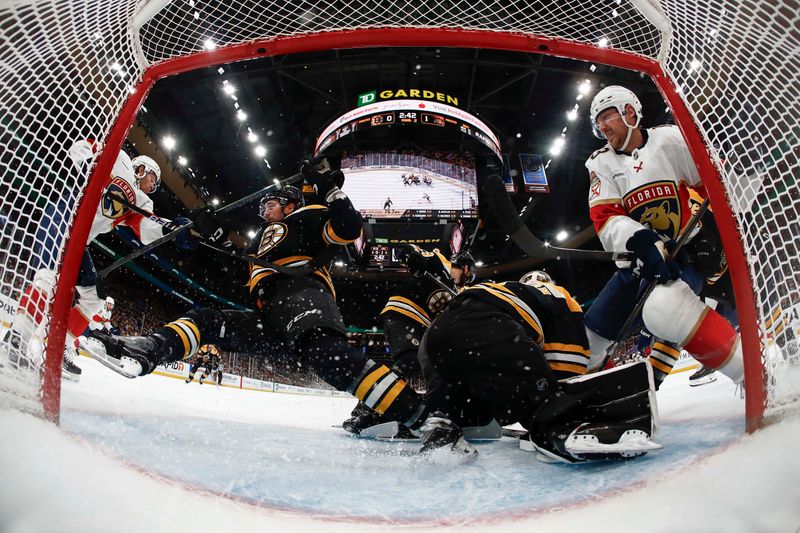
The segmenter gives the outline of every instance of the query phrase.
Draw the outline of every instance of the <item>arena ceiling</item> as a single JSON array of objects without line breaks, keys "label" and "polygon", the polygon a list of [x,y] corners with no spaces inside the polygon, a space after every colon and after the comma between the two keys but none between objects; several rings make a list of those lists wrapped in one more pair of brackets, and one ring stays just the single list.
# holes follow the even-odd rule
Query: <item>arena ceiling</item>
[{"label": "arena ceiling", "polygon": [[[570,233],[569,246],[599,248],[589,230],[574,238],[590,225],[587,206],[588,180],[583,161],[603,143],[592,136],[588,120],[588,106],[594,93],[605,85],[623,84],[638,93],[643,103],[646,127],[670,120],[662,99],[649,78],[618,68],[529,53],[431,47],[427,48],[361,48],[269,57],[208,68],[160,80],[152,90],[137,121],[151,142],[133,148],[149,155],[155,151],[168,158],[184,185],[206,202],[217,197],[224,205],[264,186],[275,177],[285,177],[297,172],[300,158],[312,152],[317,136],[333,119],[357,106],[357,95],[374,90],[428,90],[458,97],[459,107],[483,120],[500,139],[502,150],[513,161],[519,153],[541,154],[548,165],[549,194],[524,193],[519,176],[513,201],[519,208],[533,201],[526,223],[542,240],[552,240],[561,230]],[[476,258],[500,270],[484,273],[495,279],[514,279],[531,266],[520,250],[496,229],[481,207],[487,226],[479,232],[472,250]],[[231,266],[229,259],[194,257],[168,250],[169,257],[189,273],[232,298],[243,301],[239,282],[230,284],[231,275],[244,270],[242,265]],[[542,265],[575,294],[581,302],[593,298],[613,270],[613,266],[550,261]],[[342,303],[347,316],[348,300],[356,309],[382,305],[388,283],[370,282],[370,291],[364,292],[362,279],[340,279],[340,293],[354,293]],[[156,213],[171,217],[189,212],[175,185],[163,188],[155,196]],[[259,224],[255,203],[227,220],[242,235]],[[405,137],[402,128],[395,128],[397,135],[387,142],[386,149],[418,148],[435,150],[438,146],[420,146],[419,140]],[[564,145],[559,155],[551,155],[552,143],[564,133]],[[166,136],[175,139],[175,146],[168,150],[163,143]],[[577,117],[571,121],[567,113],[577,105]],[[256,146],[262,146],[266,152],[256,153]]]}]

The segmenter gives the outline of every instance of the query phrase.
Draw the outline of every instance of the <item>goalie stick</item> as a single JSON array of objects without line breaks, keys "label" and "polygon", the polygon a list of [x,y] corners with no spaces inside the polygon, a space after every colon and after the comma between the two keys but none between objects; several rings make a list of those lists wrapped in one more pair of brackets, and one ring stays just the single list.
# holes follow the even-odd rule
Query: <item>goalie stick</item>
[{"label": "goalie stick", "polygon": [[532,233],[522,220],[507,193],[502,179],[495,174],[486,178],[483,185],[483,192],[492,213],[502,229],[517,245],[528,256],[536,258],[608,261],[630,261],[634,256],[629,252],[611,252],[596,250],[587,250],[556,247],[542,241]]},{"label": "goalie stick", "polygon": [[[101,278],[107,276],[110,272],[157,247],[166,242],[173,240],[181,231],[192,228],[195,223],[191,222],[188,224],[178,227],[166,235],[148,244],[136,249],[125,257],[121,258],[102,270],[97,273]],[[240,199],[224,206],[216,210],[216,213],[223,213],[237,208],[247,204],[261,197],[269,191],[293,184],[303,179],[302,174],[298,173],[276,183],[263,188]],[[175,225],[165,221],[148,212],[136,211],[164,226]],[[124,202],[122,198],[115,196],[114,199],[135,210],[129,203]]]}]

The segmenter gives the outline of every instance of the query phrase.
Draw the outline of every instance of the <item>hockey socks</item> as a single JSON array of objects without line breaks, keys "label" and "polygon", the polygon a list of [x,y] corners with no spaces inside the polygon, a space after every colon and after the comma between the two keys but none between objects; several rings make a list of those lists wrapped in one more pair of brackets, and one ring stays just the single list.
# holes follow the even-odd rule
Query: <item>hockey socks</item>
[{"label": "hockey socks", "polygon": [[652,367],[656,390],[670,373],[680,357],[680,349],[677,345],[656,339],[653,343],[650,354],[649,361]]},{"label": "hockey socks", "polygon": [[719,371],[727,376],[735,383],[741,382],[744,376],[743,359],[740,339],[732,325],[715,311],[710,309],[701,318],[691,336],[683,347],[699,362],[705,366]]}]

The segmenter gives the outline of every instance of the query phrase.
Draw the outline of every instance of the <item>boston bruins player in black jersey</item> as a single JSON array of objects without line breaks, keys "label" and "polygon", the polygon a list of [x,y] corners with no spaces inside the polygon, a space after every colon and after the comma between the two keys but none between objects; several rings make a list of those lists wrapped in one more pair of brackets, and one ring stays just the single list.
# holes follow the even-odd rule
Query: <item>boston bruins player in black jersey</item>
[{"label": "boston bruins player in black jersey", "polygon": [[[418,351],[423,334],[432,321],[446,306],[449,300],[468,283],[474,281],[477,268],[474,260],[468,252],[459,252],[449,260],[438,251],[428,252],[413,244],[400,244],[396,250],[397,259],[408,268],[415,278],[400,286],[389,298],[380,314],[383,322],[384,333],[394,360],[392,371],[407,379],[421,374],[418,358]],[[351,417],[343,422],[343,429],[356,434],[382,423],[382,419],[359,402],[351,413]],[[383,437],[396,437],[411,436],[406,433],[400,435],[392,434],[393,427],[388,429],[381,426],[375,430]]]},{"label": "boston bruins player in black jersey", "polygon": [[423,451],[449,445],[457,453],[471,455],[478,454],[463,438],[459,425],[474,409],[488,409],[501,424],[519,422],[530,432],[521,442],[521,447],[539,452],[546,459],[568,462],[635,456],[660,447],[649,440],[656,426],[652,370],[646,361],[583,377],[589,358],[589,348],[580,308],[565,289],[526,274],[526,282],[480,283],[463,290],[432,323],[423,339],[420,357],[427,384],[425,403],[432,412],[422,427]]},{"label": "boston bruins player in black jersey", "polygon": [[[160,363],[189,358],[204,344],[214,344],[224,350],[257,354],[280,344],[292,351],[299,364],[307,365],[336,389],[352,393],[370,409],[390,420],[402,422],[417,418],[421,400],[406,382],[384,365],[378,365],[347,345],[343,320],[335,301],[335,291],[327,268],[322,264],[306,275],[289,275],[268,267],[252,266],[247,284],[251,300],[259,312],[206,309],[192,310],[146,337],[125,337],[98,335],[83,342],[85,349],[122,374],[131,377],[148,374]],[[286,268],[300,267],[319,257],[328,246],[351,243],[361,234],[362,218],[339,187],[345,178],[339,170],[331,171],[326,161],[305,161],[300,171],[323,203],[304,206],[302,192],[291,186],[267,194],[263,200],[261,214],[266,222],[259,230],[248,253],[258,258]],[[213,234],[217,225],[212,221],[194,221],[203,234]]]}]

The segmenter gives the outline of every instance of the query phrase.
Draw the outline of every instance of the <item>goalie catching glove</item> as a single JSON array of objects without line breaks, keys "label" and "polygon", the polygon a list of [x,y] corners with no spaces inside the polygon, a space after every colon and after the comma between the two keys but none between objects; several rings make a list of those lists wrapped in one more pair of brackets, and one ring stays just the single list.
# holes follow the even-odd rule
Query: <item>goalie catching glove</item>
[{"label": "goalie catching glove", "polygon": [[301,164],[300,171],[306,182],[312,186],[317,196],[328,204],[333,201],[345,197],[345,193],[341,191],[344,181],[344,174],[339,170],[332,170],[328,161],[325,157],[303,159]]}]

